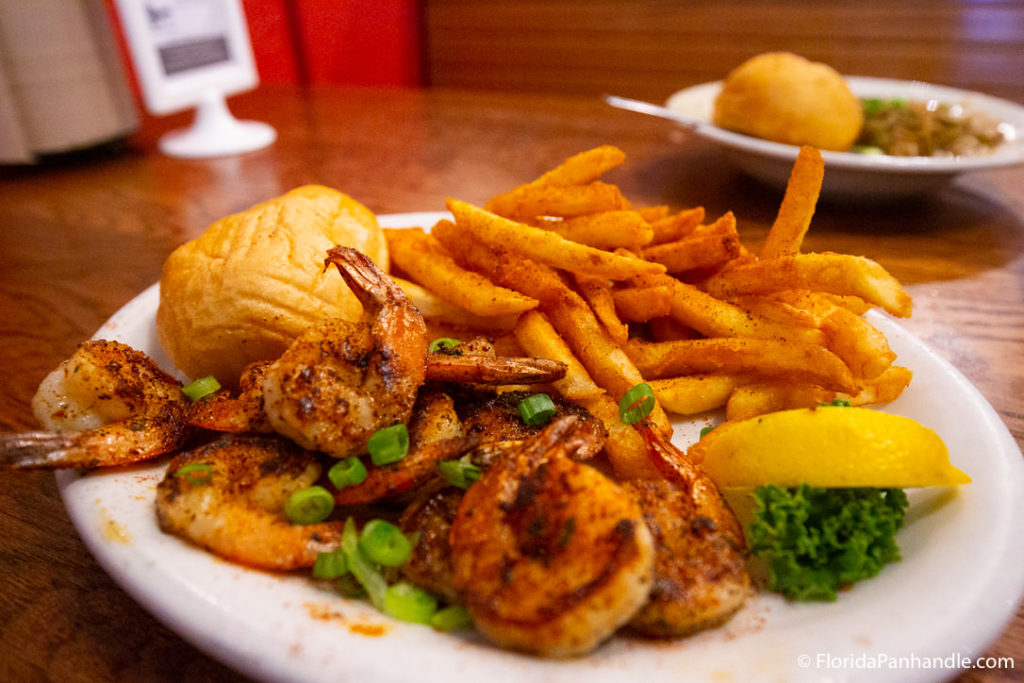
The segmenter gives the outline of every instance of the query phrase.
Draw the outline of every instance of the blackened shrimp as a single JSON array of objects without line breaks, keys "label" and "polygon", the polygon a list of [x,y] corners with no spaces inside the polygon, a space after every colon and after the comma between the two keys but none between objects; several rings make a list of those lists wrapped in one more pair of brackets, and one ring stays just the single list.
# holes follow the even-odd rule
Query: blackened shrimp
[{"label": "blackened shrimp", "polygon": [[237,393],[226,389],[221,389],[198,400],[190,408],[187,419],[189,425],[209,430],[233,433],[272,433],[273,431],[264,408],[263,383],[270,361],[258,361],[251,364],[244,369],[239,380],[239,389]]},{"label": "blackened shrimp", "polygon": [[655,544],[655,578],[649,601],[630,621],[631,628],[646,635],[661,637],[680,636],[718,625],[729,619],[743,604],[749,593],[749,579],[745,569],[746,551],[742,527],[710,479],[704,474],[654,426],[644,423],[639,428],[651,455],[666,479],[629,481],[623,485],[640,504]]},{"label": "blackened shrimp", "polygon": [[181,383],[163,371],[146,355],[122,343],[103,340],[92,340],[80,344],[71,357],[64,361],[42,381],[32,401],[33,412],[46,431],[0,435],[0,465],[19,468],[87,468],[125,465],[154,458],[177,449],[188,435],[185,418],[189,402],[181,391]]},{"label": "blackened shrimp", "polygon": [[252,567],[271,570],[290,570],[313,565],[319,553],[331,550],[340,545],[342,522],[327,522],[305,525],[291,523],[284,511],[285,503],[293,492],[309,487],[319,481],[322,471],[320,457],[279,436],[231,435],[178,455],[170,461],[165,477],[157,487],[156,506],[160,528],[210,551],[224,559]]},{"label": "blackened shrimp", "polygon": [[420,386],[424,383],[427,346],[425,321],[401,289],[366,256],[352,248],[338,246],[329,251],[325,264],[334,264],[364,307],[364,320],[354,323],[338,319],[328,319],[309,328],[269,367],[263,384],[265,409],[271,425],[279,433],[291,438],[303,447],[341,457],[364,454],[369,437],[379,429],[408,421]]},{"label": "blackened shrimp", "polygon": [[572,415],[553,421],[546,429],[497,461],[464,493],[451,529],[452,583],[482,633],[502,646],[547,656],[569,656],[590,651],[630,618],[646,601],[653,577],[654,551],[651,537],[638,504],[618,485],[589,466],[574,461],[569,455],[593,437],[588,428]]}]

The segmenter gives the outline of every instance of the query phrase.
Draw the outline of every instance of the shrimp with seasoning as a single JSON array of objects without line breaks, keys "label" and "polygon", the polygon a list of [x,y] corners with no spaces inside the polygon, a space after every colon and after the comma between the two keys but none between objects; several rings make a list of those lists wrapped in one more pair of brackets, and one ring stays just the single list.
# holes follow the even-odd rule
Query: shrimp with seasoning
[{"label": "shrimp with seasoning", "polygon": [[169,463],[166,475],[157,487],[156,500],[157,519],[161,530],[187,540],[229,561],[267,570],[291,570],[314,565],[319,553],[335,549],[340,543],[343,523],[338,520],[304,525],[291,523],[284,511],[285,504],[292,493],[315,484],[322,475],[321,456],[302,449],[292,442],[277,436],[249,435],[229,435],[176,456]]},{"label": "shrimp with seasoning", "polygon": [[638,428],[657,467],[665,478],[660,480],[636,480],[625,482],[624,487],[640,505],[653,536],[655,548],[655,578],[648,603],[629,621],[632,629],[649,636],[677,637],[716,626],[728,620],[744,603],[750,591],[750,581],[745,568],[746,548],[741,525],[710,479],[702,472],[652,424],[644,422]]},{"label": "shrimp with seasoning", "polygon": [[481,633],[502,646],[546,656],[567,656],[586,653],[611,635],[646,602],[653,578],[654,548],[639,505],[618,485],[590,466],[574,461],[570,456],[594,437],[590,429],[574,416],[564,416],[493,464],[462,498],[450,532],[452,583]]},{"label": "shrimp with seasoning", "polygon": [[334,264],[364,308],[364,320],[355,323],[333,318],[315,324],[298,337],[281,356],[268,367],[263,384],[265,410],[272,428],[308,449],[322,451],[338,458],[364,454],[368,439],[376,430],[409,420],[419,387],[424,383],[427,346],[425,321],[403,291],[367,257],[353,248],[338,246],[330,250],[324,264]]},{"label": "shrimp with seasoning", "polygon": [[122,343],[104,340],[90,340],[79,345],[71,357],[64,361],[42,381],[32,401],[33,412],[45,430],[0,435],[0,466],[19,468],[85,468],[119,466],[145,461],[175,450],[183,444],[190,431],[184,422],[189,402],[181,390],[181,383],[163,371],[146,355]]}]

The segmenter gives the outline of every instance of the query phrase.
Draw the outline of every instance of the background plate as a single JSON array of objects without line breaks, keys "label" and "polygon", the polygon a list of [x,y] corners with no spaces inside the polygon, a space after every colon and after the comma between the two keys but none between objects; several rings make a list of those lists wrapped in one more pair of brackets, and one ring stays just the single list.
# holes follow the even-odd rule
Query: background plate
[{"label": "background plate", "polygon": [[[827,604],[789,604],[774,595],[757,595],[727,626],[678,641],[649,641],[621,634],[589,656],[569,661],[547,661],[498,650],[473,634],[453,635],[391,620],[362,603],[344,600],[301,574],[273,574],[232,565],[158,530],[154,509],[155,490],[167,462],[89,474],[58,472],[58,483],[71,520],[98,562],[142,607],[201,650],[248,675],[261,680],[303,681],[318,680],[488,682],[533,680],[558,682],[736,680],[925,681],[952,674],[993,642],[1013,614],[1024,587],[1024,547],[1019,543],[1024,467],[1020,451],[993,409],[961,374],[884,315],[869,314],[916,378],[902,396],[884,410],[913,418],[938,431],[949,447],[952,462],[972,476],[974,482],[957,490],[911,490],[912,508],[898,538],[904,559]],[[98,330],[96,337],[117,339],[146,352],[172,370],[156,339],[154,318],[159,292],[155,284],[135,298]],[[431,226],[443,213],[380,216],[381,224],[391,227]],[[675,441],[682,447],[694,440],[707,418],[677,422]],[[924,658],[943,658],[941,666],[922,667]]]}]

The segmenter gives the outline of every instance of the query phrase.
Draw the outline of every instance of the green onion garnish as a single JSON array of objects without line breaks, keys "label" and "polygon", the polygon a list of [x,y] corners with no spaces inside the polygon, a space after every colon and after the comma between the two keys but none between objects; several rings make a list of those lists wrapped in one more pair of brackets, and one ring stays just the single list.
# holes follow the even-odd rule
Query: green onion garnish
[{"label": "green onion garnish", "polygon": [[555,405],[549,395],[545,393],[538,393],[530,396],[519,402],[518,407],[519,412],[525,424],[532,426],[541,426],[548,422],[557,412]]},{"label": "green onion garnish", "polygon": [[[210,465],[205,463],[190,463],[179,468],[174,474],[175,477],[186,477],[190,484],[197,485],[205,485],[210,483],[212,475],[212,469]],[[203,474],[196,476],[196,472],[202,472]]]},{"label": "green onion garnish", "polygon": [[820,406],[826,407],[851,407],[851,404],[849,400],[837,398],[832,401],[827,403],[824,402],[820,403]]},{"label": "green onion garnish", "polygon": [[435,629],[441,631],[449,631],[466,628],[472,625],[472,617],[467,609],[459,605],[451,605],[436,611],[430,620],[430,625]]},{"label": "green onion garnish", "polygon": [[349,570],[359,584],[366,592],[372,604],[379,610],[384,610],[384,600],[387,589],[387,584],[384,578],[362,553],[359,546],[359,537],[353,517],[349,517],[345,523],[342,534],[341,549],[345,557]]},{"label": "green onion garnish", "polygon": [[194,402],[205,396],[215,392],[221,388],[219,382],[211,375],[196,380],[182,387],[182,391],[188,399]]},{"label": "green onion garnish", "polygon": [[712,431],[714,430],[714,426],[705,426],[700,430],[699,434],[699,438],[702,438]]},{"label": "green onion garnish", "polygon": [[431,594],[403,580],[387,588],[384,598],[384,612],[393,617],[402,621],[425,624],[429,624],[437,609],[437,600]]},{"label": "green onion garnish", "polygon": [[440,337],[430,342],[428,349],[431,353],[448,350],[454,348],[462,343],[460,340],[448,337]]},{"label": "green onion garnish", "polygon": [[441,475],[448,483],[463,489],[469,488],[472,484],[480,479],[481,473],[480,467],[464,460],[447,460],[439,463],[438,467]]},{"label": "green onion garnish", "polygon": [[310,486],[310,487],[294,492],[285,503],[285,513],[293,523],[302,525],[317,523],[326,519],[334,509],[334,498],[327,490],[320,486]]},{"label": "green onion garnish", "polygon": [[341,460],[334,464],[328,471],[327,475],[329,479],[336,488],[340,489],[362,483],[367,478],[367,470],[364,464],[356,457],[350,457]]},{"label": "green onion garnish", "polygon": [[652,412],[655,406],[656,402],[652,388],[647,383],[641,383],[628,390],[618,403],[621,419],[624,424],[633,424],[641,420]]},{"label": "green onion garnish", "polygon": [[401,423],[377,430],[369,439],[367,445],[373,464],[379,466],[400,461],[408,453],[409,445],[409,435],[405,424]]},{"label": "green onion garnish", "polygon": [[360,534],[358,544],[360,550],[366,558],[383,566],[396,567],[402,565],[410,556],[412,549],[412,544],[397,526],[381,519],[375,519],[366,523]]},{"label": "green onion garnish", "polygon": [[317,558],[313,567],[312,574],[314,578],[325,579],[334,579],[346,575],[348,571],[347,561],[343,552],[339,549],[333,551],[320,553]]}]

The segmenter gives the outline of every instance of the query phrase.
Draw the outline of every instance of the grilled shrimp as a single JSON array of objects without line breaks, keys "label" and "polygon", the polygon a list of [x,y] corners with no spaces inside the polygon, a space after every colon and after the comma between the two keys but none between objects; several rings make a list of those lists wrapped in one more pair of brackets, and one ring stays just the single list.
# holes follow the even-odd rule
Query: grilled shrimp
[{"label": "grilled shrimp", "polygon": [[646,602],[653,578],[654,551],[651,537],[638,504],[619,486],[589,466],[575,462],[569,455],[595,437],[585,424],[571,415],[552,422],[546,429],[497,461],[463,496],[450,532],[452,584],[482,633],[503,646],[548,656],[568,656],[590,651],[623,624]]},{"label": "grilled shrimp", "polygon": [[639,429],[656,464],[667,479],[625,482],[624,486],[640,504],[648,527],[652,532],[655,548],[654,582],[648,603],[629,622],[633,629],[646,635],[663,637],[684,635],[724,623],[742,606],[749,592],[749,578],[745,569],[746,548],[741,526],[711,481],[654,426],[644,423]]},{"label": "grilled shrimp", "polygon": [[318,554],[336,548],[340,543],[343,523],[331,521],[306,525],[292,524],[284,512],[284,505],[292,493],[316,483],[322,474],[320,457],[279,436],[231,435],[178,455],[171,460],[164,478],[157,487],[156,506],[160,528],[200,546],[229,561],[267,570],[289,570],[313,565]]},{"label": "grilled shrimp", "polygon": [[414,500],[405,508],[397,523],[406,535],[418,539],[407,562],[402,567],[402,573],[410,582],[443,598],[449,602],[457,602],[458,594],[452,582],[452,570],[450,536],[451,527],[465,491],[438,479],[420,488]]},{"label": "grilled shrimp", "polygon": [[188,401],[181,391],[181,383],[164,372],[146,355],[117,341],[92,340],[80,344],[71,357],[64,361],[42,381],[32,401],[33,412],[46,431],[0,435],[0,465],[19,468],[87,468],[123,465],[148,460],[177,449],[189,435],[185,420]]},{"label": "grilled shrimp", "polygon": [[367,475],[364,481],[357,485],[347,486],[335,492],[335,503],[345,505],[367,503],[405,493],[432,479],[437,471],[437,465],[440,461],[461,455],[474,442],[464,439],[463,431],[451,398],[439,390],[423,388],[418,396],[408,428],[410,441],[409,453],[399,461],[381,466],[367,466]]},{"label": "grilled shrimp", "polygon": [[273,431],[264,408],[263,382],[271,361],[257,361],[247,366],[243,371],[239,380],[239,390],[236,394],[224,388],[206,396],[193,403],[189,411],[187,420],[190,425],[208,430],[235,433],[272,433]]},{"label": "grilled shrimp", "polygon": [[338,319],[329,319],[314,325],[298,337],[268,369],[263,385],[265,409],[272,428],[306,448],[325,452],[335,457],[344,457],[366,453],[366,441],[378,429],[409,420],[417,392],[424,380],[427,345],[425,324],[421,315],[399,287],[366,256],[352,248],[339,246],[331,249],[325,263],[335,265],[364,308],[364,320],[354,323]]}]

